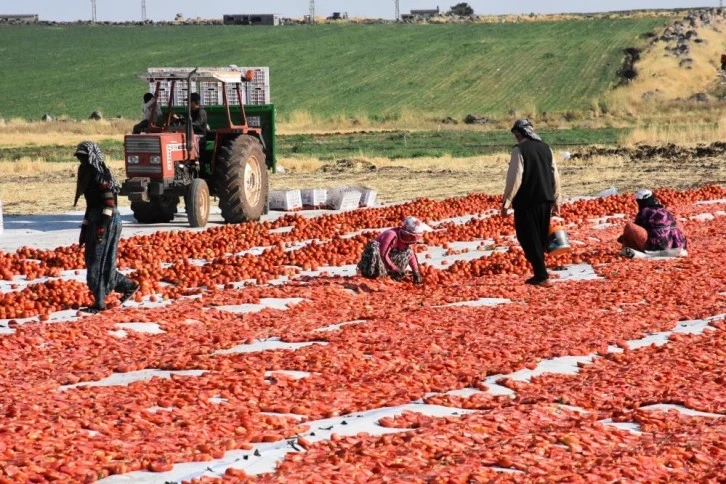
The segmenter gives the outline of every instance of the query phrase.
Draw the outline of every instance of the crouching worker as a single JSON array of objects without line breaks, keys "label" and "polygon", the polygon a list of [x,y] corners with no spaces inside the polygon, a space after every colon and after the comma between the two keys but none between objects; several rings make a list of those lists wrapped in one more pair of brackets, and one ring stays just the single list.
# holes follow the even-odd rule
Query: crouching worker
[{"label": "crouching worker", "polygon": [[121,300],[122,304],[131,298],[139,288],[138,284],[117,271],[116,261],[122,222],[116,205],[116,201],[120,188],[116,180],[104,160],[101,149],[97,144],[87,141],[78,145],[74,154],[79,161],[76,193],[74,207],[82,195],[86,200],[86,209],[79,239],[79,247],[85,247],[85,263],[87,271],[87,283],[95,299],[95,304],[88,308],[82,308],[84,312],[97,313],[106,309],[105,300],[107,294],[114,291],[122,294]]},{"label": "crouching worker", "polygon": [[416,256],[412,248],[413,244],[421,242],[424,232],[432,230],[429,226],[414,217],[405,217],[403,226],[384,231],[367,245],[359,262],[357,268],[364,277],[375,278],[390,276],[394,280],[401,281],[405,276],[406,269],[410,266],[413,276],[414,283],[418,285],[423,283]]},{"label": "crouching worker", "polygon": [[674,216],[661,204],[650,190],[644,189],[636,192],[635,197],[639,210],[634,222],[627,222],[622,235],[618,238],[618,242],[622,244],[624,250],[633,249],[641,252],[646,251],[661,251],[673,249],[687,249],[687,242],[685,236],[677,226]]}]

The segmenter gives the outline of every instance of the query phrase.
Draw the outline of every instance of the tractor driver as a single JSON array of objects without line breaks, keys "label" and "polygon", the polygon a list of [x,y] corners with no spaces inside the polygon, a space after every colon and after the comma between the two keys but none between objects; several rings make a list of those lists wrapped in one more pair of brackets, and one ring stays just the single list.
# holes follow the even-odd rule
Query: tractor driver
[{"label": "tractor driver", "polygon": [[200,103],[201,101],[199,93],[195,92],[191,94],[191,114],[193,130],[195,134],[206,136],[208,131],[207,116],[206,112]]}]

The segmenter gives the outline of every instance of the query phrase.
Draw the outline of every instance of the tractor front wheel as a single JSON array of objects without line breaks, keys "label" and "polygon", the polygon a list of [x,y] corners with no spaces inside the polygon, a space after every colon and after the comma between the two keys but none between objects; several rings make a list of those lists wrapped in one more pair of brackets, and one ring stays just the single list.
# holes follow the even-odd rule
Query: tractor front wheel
[{"label": "tractor front wheel", "polygon": [[219,198],[219,204],[224,220],[228,223],[236,223],[259,220],[266,207],[268,194],[268,176],[264,153],[261,143],[257,138],[247,135],[241,135],[230,142],[221,147],[217,158],[214,177],[216,185],[216,193]]},{"label": "tractor front wheel", "polygon": [[179,196],[165,196],[151,198],[150,202],[131,202],[131,209],[137,222],[144,224],[165,223],[171,222],[174,218],[178,206],[179,200]]},{"label": "tractor front wheel", "polygon": [[187,208],[188,219],[191,227],[203,227],[207,224],[210,208],[210,201],[208,185],[205,180],[196,177],[192,182],[188,189],[185,199],[188,203]]}]

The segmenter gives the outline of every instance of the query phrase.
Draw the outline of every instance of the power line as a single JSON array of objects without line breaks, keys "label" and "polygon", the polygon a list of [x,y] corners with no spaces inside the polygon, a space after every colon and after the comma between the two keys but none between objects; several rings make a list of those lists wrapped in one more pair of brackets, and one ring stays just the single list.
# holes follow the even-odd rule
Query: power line
[{"label": "power line", "polygon": [[97,19],[96,10],[96,0],[91,0],[92,8],[92,22],[95,23],[96,23]]},{"label": "power line", "polygon": [[310,0],[309,5],[309,11],[310,23],[313,24],[315,23],[315,4],[314,0]]},{"label": "power line", "polygon": [[144,23],[147,19],[146,4],[146,0],[142,0],[141,4],[142,14],[142,20]]},{"label": "power line", "polygon": [[399,0],[395,0],[395,21],[399,21],[400,19],[400,7]]}]

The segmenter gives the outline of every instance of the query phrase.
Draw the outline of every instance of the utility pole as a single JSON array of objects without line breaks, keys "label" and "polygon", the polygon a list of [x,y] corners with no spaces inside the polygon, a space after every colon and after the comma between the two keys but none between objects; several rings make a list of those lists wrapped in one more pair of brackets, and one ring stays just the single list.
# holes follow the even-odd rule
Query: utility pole
[{"label": "utility pole", "polygon": [[142,22],[145,22],[147,19],[146,4],[146,0],[142,0],[141,4],[142,14]]},{"label": "utility pole", "polygon": [[395,0],[395,20],[396,22],[400,21],[400,7],[399,0]]},{"label": "utility pole", "polygon": [[91,0],[92,8],[92,23],[96,23],[97,19],[96,10],[96,0]]},{"label": "utility pole", "polygon": [[311,24],[315,24],[315,4],[314,0],[310,0],[309,5],[309,12],[310,22]]}]

